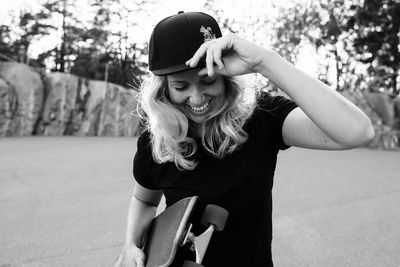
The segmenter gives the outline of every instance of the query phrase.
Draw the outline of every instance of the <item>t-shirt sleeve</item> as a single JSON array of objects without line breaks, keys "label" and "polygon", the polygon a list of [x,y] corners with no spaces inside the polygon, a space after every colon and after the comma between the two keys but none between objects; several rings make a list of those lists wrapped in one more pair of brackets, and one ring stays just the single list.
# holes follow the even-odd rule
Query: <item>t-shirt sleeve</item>
[{"label": "t-shirt sleeve", "polygon": [[283,124],[287,116],[291,111],[297,107],[296,103],[288,98],[281,96],[271,96],[270,94],[263,92],[259,99],[258,106],[263,110],[267,112],[273,116],[273,131],[275,140],[279,149],[284,150],[290,147],[284,143],[282,134],[282,130]]},{"label": "t-shirt sleeve", "polygon": [[137,149],[136,153],[134,157],[133,166],[133,174],[136,181],[142,186],[146,188],[156,190],[157,188],[153,181],[149,171],[148,165],[151,159],[152,155],[151,148],[150,137],[148,132],[143,132],[139,137],[137,141]]}]

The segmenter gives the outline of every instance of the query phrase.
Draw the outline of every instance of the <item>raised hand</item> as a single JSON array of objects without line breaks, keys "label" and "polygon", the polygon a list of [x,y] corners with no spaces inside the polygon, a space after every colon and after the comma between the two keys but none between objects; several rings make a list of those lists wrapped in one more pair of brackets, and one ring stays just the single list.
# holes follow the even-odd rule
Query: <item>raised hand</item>
[{"label": "raised hand", "polygon": [[202,44],[193,56],[193,57],[186,62],[187,65],[193,68],[197,66],[201,58],[204,56],[206,57],[206,68],[200,71],[209,75],[207,76],[212,76],[216,73],[228,76],[235,76],[254,72],[258,72],[258,68],[263,59],[263,54],[267,50],[235,35],[228,35],[226,36],[209,41]]}]

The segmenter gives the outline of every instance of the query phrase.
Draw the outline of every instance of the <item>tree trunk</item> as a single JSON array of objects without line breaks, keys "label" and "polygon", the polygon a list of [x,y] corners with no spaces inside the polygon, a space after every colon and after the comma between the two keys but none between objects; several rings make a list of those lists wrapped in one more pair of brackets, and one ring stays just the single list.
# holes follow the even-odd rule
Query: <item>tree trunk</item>
[{"label": "tree trunk", "polygon": [[334,45],[334,54],[335,58],[336,74],[336,91],[341,91],[339,84],[340,77],[342,73],[342,69],[340,68],[339,63],[340,59],[338,54],[336,45]]},{"label": "tree trunk", "polygon": [[67,0],[63,0],[63,12],[62,16],[63,16],[62,28],[63,34],[60,52],[60,57],[59,61],[60,65],[59,71],[61,72],[65,72],[65,66],[66,42],[66,20],[65,22],[66,16],[66,5]]},{"label": "tree trunk", "polygon": [[393,68],[392,81],[392,87],[393,93],[396,97],[397,96],[400,94],[400,88],[398,88],[397,77],[398,79],[398,69]]}]

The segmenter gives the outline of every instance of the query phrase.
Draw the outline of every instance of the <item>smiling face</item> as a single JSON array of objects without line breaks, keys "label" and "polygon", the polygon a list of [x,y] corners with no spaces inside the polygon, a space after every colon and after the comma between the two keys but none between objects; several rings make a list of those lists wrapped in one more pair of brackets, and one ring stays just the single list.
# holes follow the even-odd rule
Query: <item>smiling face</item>
[{"label": "smiling face", "polygon": [[168,92],[172,103],[176,106],[192,121],[199,124],[204,123],[206,119],[216,112],[224,104],[225,88],[224,78],[220,75],[216,75],[212,77],[198,75],[198,69],[194,69],[188,71],[172,74],[167,76],[168,84]]}]

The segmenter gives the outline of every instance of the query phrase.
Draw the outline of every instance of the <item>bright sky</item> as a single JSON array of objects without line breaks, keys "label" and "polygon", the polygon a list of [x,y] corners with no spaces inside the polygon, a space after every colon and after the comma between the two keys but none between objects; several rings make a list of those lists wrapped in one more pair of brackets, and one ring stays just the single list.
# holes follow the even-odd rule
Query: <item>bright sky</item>
[{"label": "bright sky", "polygon": [[[133,31],[132,38],[134,42],[146,42],[150,35],[152,29],[159,20],[165,17],[176,13],[181,10],[186,11],[205,11],[203,7],[204,0],[160,0],[150,10],[151,17],[144,17],[140,18],[141,23]],[[215,0],[215,7],[223,10],[238,22],[265,16],[265,13],[268,12],[273,16],[276,10],[272,8],[272,3],[280,6],[285,5],[292,0],[269,0],[271,1],[259,0],[246,1],[240,0]],[[7,14],[11,11],[18,15],[18,10],[22,9],[33,10],[37,9],[45,0],[0,0],[0,24],[10,24]],[[304,71],[313,75],[317,74],[317,57],[314,51],[310,47],[306,47],[300,52],[299,59],[297,66]],[[57,36],[41,38],[40,42],[34,43],[30,48],[29,54],[34,57],[40,52],[53,47],[59,40]],[[86,13],[85,6],[73,12],[80,12],[84,17]],[[123,3],[129,4],[136,1],[130,0],[119,0]],[[75,4],[81,4],[87,1],[76,1]],[[136,16],[135,21],[139,20]]]}]

